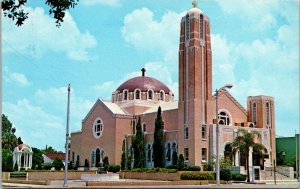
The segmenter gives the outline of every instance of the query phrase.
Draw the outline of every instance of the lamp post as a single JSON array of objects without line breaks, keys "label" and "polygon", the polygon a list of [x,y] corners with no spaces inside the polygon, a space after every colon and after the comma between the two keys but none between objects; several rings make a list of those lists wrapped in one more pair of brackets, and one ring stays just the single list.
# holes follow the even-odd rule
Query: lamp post
[{"label": "lamp post", "polygon": [[70,104],[70,83],[68,86],[68,96],[67,113],[67,120],[66,133],[66,137],[65,154],[65,165],[64,178],[64,182],[63,186],[66,187],[68,186],[67,181],[68,181],[67,177],[68,167],[68,153],[69,149],[68,151],[69,139],[69,120]]},{"label": "lamp post", "polygon": [[216,176],[217,184],[219,187],[220,183],[220,173],[219,156],[219,132],[218,115],[218,95],[219,91],[220,91],[227,88],[229,89],[233,87],[233,85],[229,84],[227,84],[225,85],[219,89],[216,89],[216,119],[216,165],[217,163],[216,168]]}]

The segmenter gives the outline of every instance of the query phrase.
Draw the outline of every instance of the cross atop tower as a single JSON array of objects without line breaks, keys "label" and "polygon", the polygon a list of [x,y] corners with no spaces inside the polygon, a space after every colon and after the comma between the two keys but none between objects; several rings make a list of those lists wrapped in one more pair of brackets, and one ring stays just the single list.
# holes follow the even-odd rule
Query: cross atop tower
[{"label": "cross atop tower", "polygon": [[196,8],[198,4],[195,0],[193,0],[192,4],[194,8]]}]

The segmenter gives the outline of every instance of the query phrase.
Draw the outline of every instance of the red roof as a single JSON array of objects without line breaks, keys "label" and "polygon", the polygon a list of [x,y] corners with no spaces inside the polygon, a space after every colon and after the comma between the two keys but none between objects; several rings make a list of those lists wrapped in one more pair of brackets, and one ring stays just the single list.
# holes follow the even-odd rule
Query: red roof
[{"label": "red roof", "polygon": [[[43,154],[49,158],[49,159],[53,160],[57,158],[62,159],[60,160],[65,160],[65,153],[50,153],[47,152]],[[69,155],[68,158],[69,159],[70,159]]]},{"label": "red roof", "polygon": [[170,89],[164,84],[158,80],[150,77],[142,76],[138,76],[140,77],[135,77],[126,81],[117,88],[117,91],[124,92],[122,91],[126,89],[128,90],[131,92],[132,92],[136,89],[140,89],[142,91],[148,91],[148,89],[152,89],[154,92],[158,92],[161,90],[163,90],[166,94],[170,92]]}]

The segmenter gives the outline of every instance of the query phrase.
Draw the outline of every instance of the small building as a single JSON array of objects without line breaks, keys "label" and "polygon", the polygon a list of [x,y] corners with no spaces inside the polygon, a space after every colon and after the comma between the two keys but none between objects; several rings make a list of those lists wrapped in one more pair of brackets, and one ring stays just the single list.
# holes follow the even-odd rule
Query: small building
[{"label": "small building", "polygon": [[276,138],[276,153],[277,151],[276,157],[277,161],[277,165],[286,165],[291,161],[296,158],[296,152],[298,155],[298,160],[300,156],[300,155],[299,134],[295,134],[295,136],[291,137],[280,137]]},{"label": "small building", "polygon": [[15,148],[13,152],[13,157],[14,167],[16,163],[18,166],[18,172],[21,169],[26,169],[24,170],[31,169],[32,165],[32,155],[33,153],[31,147],[26,144],[21,144],[16,147]]},{"label": "small building", "polygon": [[64,163],[65,159],[65,153],[51,153],[45,152],[47,153],[42,154],[44,161],[45,164],[51,163],[57,158],[61,159]]}]

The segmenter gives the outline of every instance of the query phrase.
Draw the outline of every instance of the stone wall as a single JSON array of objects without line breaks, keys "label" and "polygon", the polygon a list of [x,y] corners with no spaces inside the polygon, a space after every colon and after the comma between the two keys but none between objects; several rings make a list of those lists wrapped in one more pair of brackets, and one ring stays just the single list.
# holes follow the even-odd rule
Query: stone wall
[{"label": "stone wall", "polygon": [[[28,180],[64,180],[64,172],[28,172]],[[68,172],[68,180],[80,180],[82,174],[96,174],[96,172]]]},{"label": "stone wall", "polygon": [[133,179],[150,180],[156,180],[173,181],[179,181],[180,179],[180,173],[152,173],[134,172],[120,172],[119,174],[121,179]]},{"label": "stone wall", "polygon": [[288,177],[293,178],[294,178],[294,169],[295,168],[291,167],[277,166],[276,169],[277,172]]}]

